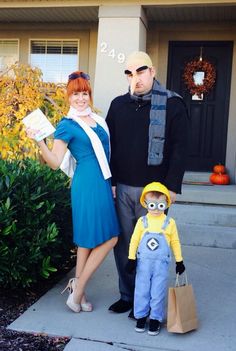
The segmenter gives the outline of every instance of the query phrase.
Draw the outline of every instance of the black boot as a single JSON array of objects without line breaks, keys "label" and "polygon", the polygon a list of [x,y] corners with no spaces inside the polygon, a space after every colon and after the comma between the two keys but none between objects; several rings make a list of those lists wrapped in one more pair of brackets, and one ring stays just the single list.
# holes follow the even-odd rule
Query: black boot
[{"label": "black boot", "polygon": [[160,331],[161,327],[161,324],[159,320],[150,319],[149,323],[149,327],[148,334],[151,335],[158,335]]},{"label": "black boot", "polygon": [[136,320],[136,318],[134,316],[134,309],[132,308],[128,316],[129,319]]},{"label": "black boot", "polygon": [[137,321],[135,329],[137,332],[144,332],[145,330],[145,328],[147,317],[145,317],[137,319]]},{"label": "black boot", "polygon": [[110,306],[108,310],[116,313],[123,313],[129,311],[133,306],[133,302],[129,301],[126,301],[122,299],[119,300]]}]

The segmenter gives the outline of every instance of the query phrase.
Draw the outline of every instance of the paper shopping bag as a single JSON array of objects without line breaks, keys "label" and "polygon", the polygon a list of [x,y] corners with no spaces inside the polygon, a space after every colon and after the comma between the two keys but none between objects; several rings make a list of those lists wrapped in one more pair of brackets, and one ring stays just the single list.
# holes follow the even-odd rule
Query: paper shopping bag
[{"label": "paper shopping bag", "polygon": [[187,283],[187,277],[185,273],[185,285],[179,285],[178,276],[177,274],[175,287],[170,287],[168,293],[168,298],[167,321],[167,328],[168,332],[181,333],[185,333],[192,330],[197,329],[198,325],[198,322],[196,310],[195,299],[192,285]]}]

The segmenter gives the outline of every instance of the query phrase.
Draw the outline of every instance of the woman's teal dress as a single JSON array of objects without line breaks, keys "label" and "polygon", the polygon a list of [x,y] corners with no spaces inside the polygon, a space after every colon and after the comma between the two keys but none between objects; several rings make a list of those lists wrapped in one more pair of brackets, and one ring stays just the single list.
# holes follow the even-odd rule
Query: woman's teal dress
[{"label": "woman's teal dress", "polygon": [[[76,245],[86,248],[93,248],[119,234],[119,227],[112,194],[110,179],[106,180],[104,178],[90,140],[87,135],[77,122],[67,118],[62,118],[57,127],[53,138],[62,140],[68,144],[68,148],[71,152],[77,163],[76,169],[73,177],[71,189],[73,228],[73,240]],[[107,158],[109,155],[109,139],[107,133],[98,123],[97,126],[92,128],[94,132],[98,135],[103,145]]]}]

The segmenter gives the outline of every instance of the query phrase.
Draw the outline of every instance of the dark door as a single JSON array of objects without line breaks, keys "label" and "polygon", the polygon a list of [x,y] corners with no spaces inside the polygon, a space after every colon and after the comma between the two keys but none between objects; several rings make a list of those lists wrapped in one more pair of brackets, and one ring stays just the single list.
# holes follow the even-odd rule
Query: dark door
[{"label": "dark door", "polygon": [[[227,135],[228,115],[231,76],[232,54],[233,45],[232,42],[218,42],[220,41],[208,42],[204,41],[190,42],[169,42],[169,51],[167,85],[168,88],[177,92],[184,98],[188,108],[190,119],[190,125],[189,142],[187,166],[187,171],[211,171],[214,164],[219,163],[225,164]],[[203,94],[202,100],[195,100],[187,89],[183,78],[183,74],[186,63],[199,58],[201,51],[203,60],[206,60],[213,64],[216,70],[216,81],[211,91],[207,94]]]}]

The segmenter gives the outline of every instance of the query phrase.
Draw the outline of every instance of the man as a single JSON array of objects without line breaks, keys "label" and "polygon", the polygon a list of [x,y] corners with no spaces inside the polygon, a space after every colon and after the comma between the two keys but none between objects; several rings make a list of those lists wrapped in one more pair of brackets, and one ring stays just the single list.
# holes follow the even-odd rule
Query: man
[{"label": "man", "polygon": [[[116,199],[117,210],[121,227],[121,234],[114,250],[115,259],[119,277],[120,300],[110,306],[109,310],[118,313],[123,313],[133,308],[134,281],[135,273],[131,276],[126,270],[130,238],[138,218],[146,213],[139,200],[143,187],[147,184],[154,181],[163,183],[169,190],[172,204],[176,199],[176,193],[181,193],[181,186],[184,173],[187,144],[188,117],[186,107],[182,99],[179,95],[164,88],[155,78],[156,71],[149,56],[143,52],[134,52],[127,59],[125,72],[129,85],[129,92],[112,100],[106,120],[111,134],[111,164],[113,188],[113,192]],[[133,319],[133,309],[128,316]]]}]

